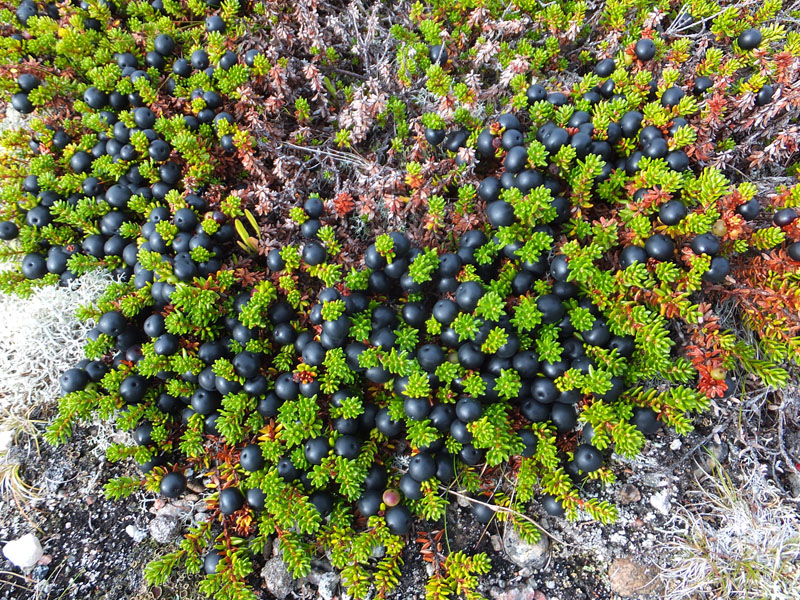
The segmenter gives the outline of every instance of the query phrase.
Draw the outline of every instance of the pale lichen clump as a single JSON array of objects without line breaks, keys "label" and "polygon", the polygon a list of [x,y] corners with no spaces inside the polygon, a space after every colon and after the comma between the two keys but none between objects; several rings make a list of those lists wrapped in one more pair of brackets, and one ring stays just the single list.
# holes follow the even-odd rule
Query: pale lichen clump
[{"label": "pale lichen clump", "polygon": [[75,314],[77,307],[93,303],[105,290],[111,281],[111,276],[105,271],[94,271],[83,276],[68,287],[45,287],[37,290],[28,298],[23,299],[13,295],[0,295],[0,321],[3,325],[3,333],[0,337],[0,407],[6,412],[26,412],[40,402],[51,402],[60,395],[59,376],[84,357],[83,348],[88,332],[94,325],[92,321],[80,322]]}]

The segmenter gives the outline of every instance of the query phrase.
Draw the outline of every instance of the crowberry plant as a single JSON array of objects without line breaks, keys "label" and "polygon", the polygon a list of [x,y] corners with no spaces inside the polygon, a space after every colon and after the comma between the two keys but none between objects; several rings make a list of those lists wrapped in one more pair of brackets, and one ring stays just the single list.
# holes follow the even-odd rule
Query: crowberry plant
[{"label": "crowberry plant", "polygon": [[[314,557],[326,553],[352,595],[385,594],[398,584],[408,534],[443,520],[452,495],[471,497],[477,522],[504,521],[529,542],[541,535],[528,515],[538,505],[551,515],[612,521],[617,508],[593,494],[593,482],[614,482],[612,453],[632,458],[662,426],[688,433],[694,414],[741,389],[748,374],[775,388],[788,382],[785,365],[799,353],[800,186],[786,187],[769,196],[725,166],[743,160],[754,168],[790,157],[792,107],[800,101],[789,85],[800,66],[798,37],[774,20],[780,6],[770,1],[753,11],[706,2],[659,18],[670,26],[655,29],[646,9],[610,1],[589,19],[581,2],[486,4],[418,2],[392,20],[394,61],[379,68],[385,90],[354,69],[369,69],[341,40],[324,52],[314,16],[261,3],[128,1],[55,5],[23,0],[16,12],[2,8],[3,99],[31,118],[27,127],[2,134],[0,256],[16,263],[0,275],[2,291],[24,295],[41,285],[65,285],[90,269],[109,269],[117,278],[95,305],[80,308],[80,317],[97,322],[85,345],[86,360],[65,374],[59,408],[44,437],[52,444],[66,444],[73,429],[92,417],[110,419],[134,441],[109,447],[109,460],[135,460],[142,474],[108,481],[105,494],[116,499],[140,492],[178,499],[189,489],[203,489],[213,518],[191,527],[177,549],[147,565],[147,581],[163,584],[178,565],[204,574],[199,589],[214,598],[255,598],[251,579],[273,535],[293,576],[307,575]],[[429,598],[476,597],[477,577],[489,571],[489,556],[441,553],[434,528],[418,540],[434,572],[426,589]],[[714,309],[719,301],[732,301],[755,343],[726,328]],[[702,58],[680,30],[710,26]],[[737,155],[745,130],[765,141],[763,149]],[[602,42],[586,39],[596,26],[607,32]]]}]

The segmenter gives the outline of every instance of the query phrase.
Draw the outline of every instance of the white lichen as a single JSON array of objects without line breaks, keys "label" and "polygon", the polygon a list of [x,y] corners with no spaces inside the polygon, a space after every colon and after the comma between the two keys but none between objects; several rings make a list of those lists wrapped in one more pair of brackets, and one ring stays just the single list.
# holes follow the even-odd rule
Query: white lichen
[{"label": "white lichen", "polygon": [[0,338],[0,407],[6,412],[26,412],[39,403],[54,401],[60,394],[59,376],[84,357],[82,349],[88,332],[95,323],[78,321],[75,314],[77,307],[95,302],[112,280],[110,274],[98,271],[84,275],[67,287],[49,286],[36,291],[29,298],[23,299],[13,295],[0,294],[0,323],[4,324]]}]

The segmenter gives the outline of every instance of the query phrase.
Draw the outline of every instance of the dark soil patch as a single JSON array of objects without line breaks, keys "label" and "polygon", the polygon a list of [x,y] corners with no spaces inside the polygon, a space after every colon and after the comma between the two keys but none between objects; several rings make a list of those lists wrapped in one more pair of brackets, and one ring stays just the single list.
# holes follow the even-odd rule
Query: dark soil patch
[{"label": "dark soil patch", "polygon": [[102,492],[103,482],[126,473],[125,466],[110,464],[91,453],[97,442],[90,430],[78,430],[67,445],[57,448],[40,443],[38,454],[34,449],[25,456],[18,450],[22,479],[38,489],[39,497],[20,511],[11,498],[0,500],[0,512],[5,516],[0,526],[0,539],[7,541],[33,531],[41,541],[46,556],[35,569],[27,580],[7,573],[0,575],[0,598],[79,599],[132,599],[140,595],[144,588],[143,568],[155,553],[152,542],[135,543],[125,531],[127,525],[134,524],[143,517],[139,499],[135,496],[119,502],[106,500]]}]

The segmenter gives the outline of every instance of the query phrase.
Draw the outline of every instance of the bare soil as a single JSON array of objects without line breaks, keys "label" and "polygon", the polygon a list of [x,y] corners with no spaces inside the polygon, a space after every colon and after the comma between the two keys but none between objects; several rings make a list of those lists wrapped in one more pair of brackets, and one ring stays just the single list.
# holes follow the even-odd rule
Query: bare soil
[{"label": "bare soil", "polygon": [[0,521],[0,539],[10,540],[32,531],[38,536],[46,554],[28,578],[24,578],[4,559],[7,572],[0,574],[0,598],[65,599],[69,598],[132,599],[144,590],[143,568],[157,550],[152,542],[136,543],[125,533],[125,527],[145,518],[139,498],[134,497],[118,502],[105,499],[101,490],[104,482],[127,471],[127,466],[112,465],[92,452],[92,429],[77,430],[70,443],[58,449],[41,443],[37,452],[32,443],[25,453],[21,447],[16,449],[23,479],[35,488],[38,497],[28,504],[18,505],[12,496],[0,499],[0,513],[7,517]]}]

